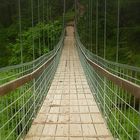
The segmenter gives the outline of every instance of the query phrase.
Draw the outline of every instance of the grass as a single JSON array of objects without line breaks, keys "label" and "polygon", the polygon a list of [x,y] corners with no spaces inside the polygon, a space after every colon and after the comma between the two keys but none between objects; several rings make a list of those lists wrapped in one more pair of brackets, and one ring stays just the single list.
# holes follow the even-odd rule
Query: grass
[{"label": "grass", "polygon": [[[26,123],[27,127],[25,128],[29,128],[29,125],[30,123],[27,123],[28,121],[29,120],[29,122],[33,120],[30,120],[29,119],[31,116],[33,112],[33,108],[34,107],[30,108],[32,106],[33,100],[32,92],[30,90],[28,91],[26,90],[30,88],[30,87],[31,86],[27,85],[23,87],[19,89],[18,89],[9,95],[7,95],[3,97],[0,98],[0,134],[0,138],[2,138],[4,140],[6,139],[11,140],[15,140],[19,135],[23,135],[23,133],[27,133],[28,129],[23,130],[23,129]],[[28,93],[23,92],[25,89],[27,92]],[[26,111],[27,115],[24,117]]]},{"label": "grass", "polygon": [[17,73],[11,72],[0,72],[0,85],[1,85],[12,80],[16,79],[17,76],[13,76]]},{"label": "grass", "polygon": [[[130,125],[130,121],[128,124],[128,120],[125,118],[121,116],[120,112],[116,111],[118,112],[116,112],[112,110],[113,114],[110,114],[109,117],[108,125],[112,133],[113,135],[114,133],[114,137],[115,135],[117,139],[118,138],[122,140],[129,140],[130,138],[134,140],[137,140],[138,138],[138,132],[132,125],[131,123]],[[125,116],[129,116],[129,120],[133,123],[134,123],[135,126],[138,126],[139,122],[139,118],[138,114],[134,112],[129,110],[130,109],[125,109],[127,110],[123,110],[122,112]],[[112,123],[113,125],[113,126],[111,125]],[[116,131],[117,133],[114,132]],[[127,134],[128,132],[128,136]],[[116,116],[113,116],[114,115]]]}]

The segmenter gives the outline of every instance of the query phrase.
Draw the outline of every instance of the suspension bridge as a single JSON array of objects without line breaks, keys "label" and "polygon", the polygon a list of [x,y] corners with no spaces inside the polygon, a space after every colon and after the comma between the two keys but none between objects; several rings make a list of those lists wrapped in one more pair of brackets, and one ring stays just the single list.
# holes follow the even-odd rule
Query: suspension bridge
[{"label": "suspension bridge", "polygon": [[[16,140],[20,139],[31,140],[119,140],[140,140],[140,68],[124,64],[118,63],[119,35],[119,0],[118,0],[117,31],[117,43],[116,62],[108,61],[106,58],[106,39],[107,41],[106,32],[106,24],[107,20],[106,11],[106,2],[104,10],[105,15],[104,26],[104,57],[100,57],[88,48],[86,48],[80,39],[77,29],[78,23],[78,12],[76,3],[75,5],[75,21],[65,25],[64,20],[64,15],[63,16],[63,30],[60,38],[56,45],[52,50],[37,58],[36,60],[33,54],[33,61],[25,63],[23,63],[22,40],[22,36],[20,36],[21,58],[21,64],[0,68],[0,74],[6,75],[5,77],[0,79],[0,140]],[[21,35],[22,30],[21,13],[21,4],[19,0],[19,24],[20,22],[19,30]],[[96,6],[96,30],[98,27],[98,0]],[[98,42],[98,32],[96,32],[96,46],[97,52]],[[32,11],[32,26],[34,26],[33,7],[31,7]],[[94,15],[90,15],[89,22],[91,26],[91,21]],[[81,17],[84,13],[84,7],[82,7],[82,14],[80,13]],[[93,34],[90,36],[92,43]],[[33,36],[33,48],[35,40]],[[92,0],[88,3],[92,5]],[[64,5],[64,14],[66,10]],[[45,45],[45,37],[43,39]],[[90,7],[91,12],[93,7]],[[46,32],[43,32],[44,37]],[[39,10],[38,11],[38,15],[40,15]]]}]

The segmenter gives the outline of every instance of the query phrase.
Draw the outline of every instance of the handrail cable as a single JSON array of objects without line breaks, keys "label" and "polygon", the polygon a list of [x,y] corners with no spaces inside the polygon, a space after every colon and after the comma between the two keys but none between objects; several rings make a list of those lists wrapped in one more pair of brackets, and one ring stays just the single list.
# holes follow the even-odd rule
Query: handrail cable
[{"label": "handrail cable", "polygon": [[96,71],[104,76],[108,79],[112,81],[113,82],[118,85],[118,86],[123,88],[129,92],[131,92],[135,97],[140,98],[140,86],[136,84],[122,78],[113,74],[107,70],[100,66],[94,62],[89,58],[81,47],[82,46],[78,45],[82,53],[88,62]]},{"label": "handrail cable", "polygon": [[99,5],[98,0],[96,0],[96,55],[98,55],[98,20],[99,16],[98,18],[99,14],[98,12],[99,10],[99,6],[98,8]]},{"label": "handrail cable", "polygon": [[[40,0],[37,1],[38,9],[38,22],[40,25]],[[41,45],[40,34],[41,34],[39,30],[39,41],[38,39],[39,43],[39,56],[41,56],[42,50],[41,49]]]},{"label": "handrail cable", "polygon": [[116,48],[117,46],[116,51],[116,62],[120,61],[119,60],[119,44],[120,30],[120,0],[118,0],[117,3],[117,44]]},{"label": "handrail cable", "polygon": [[21,59],[21,65],[23,62],[23,52],[22,39],[22,31],[21,18],[21,0],[18,0],[18,9],[19,23],[19,29],[20,43],[20,49],[21,57],[20,55]]},{"label": "handrail cable", "polygon": [[19,87],[32,80],[36,77],[38,77],[40,74],[49,64],[55,57],[61,46],[60,45],[61,44],[63,40],[63,36],[58,44],[59,44],[59,45],[59,46],[56,51],[53,55],[54,56],[52,56],[43,64],[38,68],[32,72],[28,74],[16,79],[17,80],[13,80],[5,84],[0,86],[0,96],[3,96]]}]

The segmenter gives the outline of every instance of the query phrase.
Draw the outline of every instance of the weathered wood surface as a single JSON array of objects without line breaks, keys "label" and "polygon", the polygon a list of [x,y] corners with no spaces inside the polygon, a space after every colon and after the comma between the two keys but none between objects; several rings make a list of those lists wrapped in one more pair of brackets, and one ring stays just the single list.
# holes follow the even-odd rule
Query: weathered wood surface
[{"label": "weathered wood surface", "polygon": [[67,32],[65,40],[64,48],[62,54],[59,65],[52,84],[48,94],[42,106],[27,135],[25,140],[112,140],[111,134],[107,128],[103,118],[102,117],[95,101],[90,90],[79,59],[76,48],[75,49],[74,42],[73,27],[67,27]]}]

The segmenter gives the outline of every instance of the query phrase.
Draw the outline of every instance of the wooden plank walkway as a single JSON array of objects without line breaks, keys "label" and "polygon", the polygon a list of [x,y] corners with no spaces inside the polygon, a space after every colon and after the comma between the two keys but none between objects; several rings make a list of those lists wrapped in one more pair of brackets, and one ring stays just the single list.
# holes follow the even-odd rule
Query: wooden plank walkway
[{"label": "wooden plank walkway", "polygon": [[52,84],[48,94],[42,106],[27,135],[25,140],[113,140],[110,133],[106,126],[95,101],[90,90],[79,59],[76,48],[75,49],[74,42],[73,27],[67,27],[67,31],[64,44],[64,48],[62,54],[59,65]]}]

